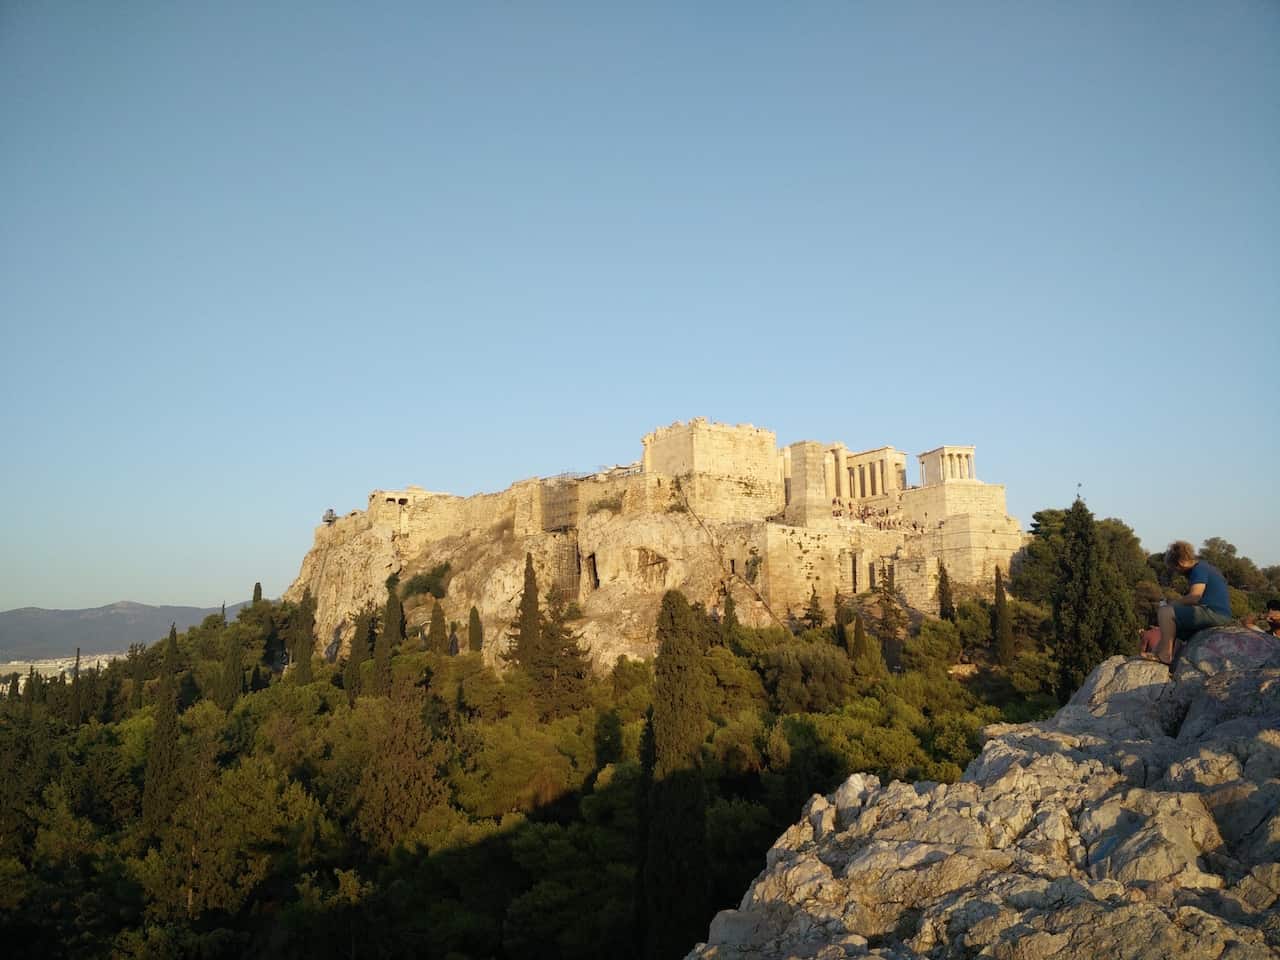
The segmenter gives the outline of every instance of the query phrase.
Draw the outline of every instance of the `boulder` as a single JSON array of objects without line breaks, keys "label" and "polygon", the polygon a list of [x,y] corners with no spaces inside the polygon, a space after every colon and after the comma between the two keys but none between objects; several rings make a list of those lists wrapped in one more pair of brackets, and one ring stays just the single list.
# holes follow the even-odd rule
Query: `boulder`
[{"label": "boulder", "polygon": [[982,957],[1009,958],[1177,957],[1242,960],[1280,955],[1280,641],[1235,630],[1202,631],[1187,648],[1188,661],[1175,672],[1147,661],[1114,657],[1096,668],[1067,706],[1043,723],[988,726],[983,750],[957,784],[881,784],[874,776],[854,774],[827,797],[810,799],[799,822],[782,834],[737,910],[723,911],[690,957],[777,960],[788,957]]}]

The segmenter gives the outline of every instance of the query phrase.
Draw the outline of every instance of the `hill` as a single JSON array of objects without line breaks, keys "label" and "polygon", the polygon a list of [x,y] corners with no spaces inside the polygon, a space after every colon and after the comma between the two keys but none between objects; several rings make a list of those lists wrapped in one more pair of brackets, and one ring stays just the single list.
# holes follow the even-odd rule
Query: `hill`
[{"label": "hill", "polygon": [[[46,659],[73,655],[78,646],[85,654],[125,651],[131,643],[141,642],[149,644],[163,637],[173,623],[181,631],[200,623],[209,615],[220,612],[221,607],[159,606],[123,601],[96,608],[73,610],[57,610],[29,607],[0,612],[0,661]],[[228,616],[233,616],[246,603],[240,602],[227,608]]]}]

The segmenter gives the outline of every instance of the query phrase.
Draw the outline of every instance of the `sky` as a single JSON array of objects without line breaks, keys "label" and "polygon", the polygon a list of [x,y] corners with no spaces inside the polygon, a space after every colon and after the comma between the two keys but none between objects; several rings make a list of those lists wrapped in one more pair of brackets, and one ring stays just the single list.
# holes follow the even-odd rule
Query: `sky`
[{"label": "sky", "polygon": [[256,580],[274,597],[295,578],[323,511],[364,508],[369,490],[413,484],[460,494],[499,490],[520,478],[636,461],[644,432],[696,416],[775,429],[780,445],[807,438],[865,449],[891,443],[910,456],[943,444],[975,444],[978,478],[1006,484],[1010,513],[1023,522],[1082,493],[1093,512],[1130,522],[1149,549],[1222,535],[1263,565],[1280,562],[1278,375],[1280,321],[1280,5],[1271,2],[1027,3],[300,3],[42,2],[0,2],[0,503],[0,606],[88,607],[119,600],[206,605],[246,598]]}]

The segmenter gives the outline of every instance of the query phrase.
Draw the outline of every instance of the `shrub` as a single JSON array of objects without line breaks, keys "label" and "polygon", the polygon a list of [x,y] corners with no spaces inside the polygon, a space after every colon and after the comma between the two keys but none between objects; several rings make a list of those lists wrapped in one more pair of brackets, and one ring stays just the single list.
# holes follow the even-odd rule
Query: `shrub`
[{"label": "shrub", "polygon": [[429,594],[437,599],[441,599],[445,596],[450,569],[450,565],[447,561],[434,567],[430,571],[420,572],[409,579],[404,586],[402,592],[402,597],[406,599],[412,596],[425,593]]}]

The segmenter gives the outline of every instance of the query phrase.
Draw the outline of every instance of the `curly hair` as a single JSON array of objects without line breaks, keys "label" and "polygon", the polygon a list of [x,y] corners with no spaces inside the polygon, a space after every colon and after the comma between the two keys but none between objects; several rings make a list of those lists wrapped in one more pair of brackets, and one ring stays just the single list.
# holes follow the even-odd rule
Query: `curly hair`
[{"label": "curly hair", "polygon": [[1185,566],[1195,565],[1196,557],[1194,549],[1190,543],[1182,540],[1178,540],[1171,543],[1165,552],[1164,558],[1167,567],[1172,571],[1176,571]]}]

